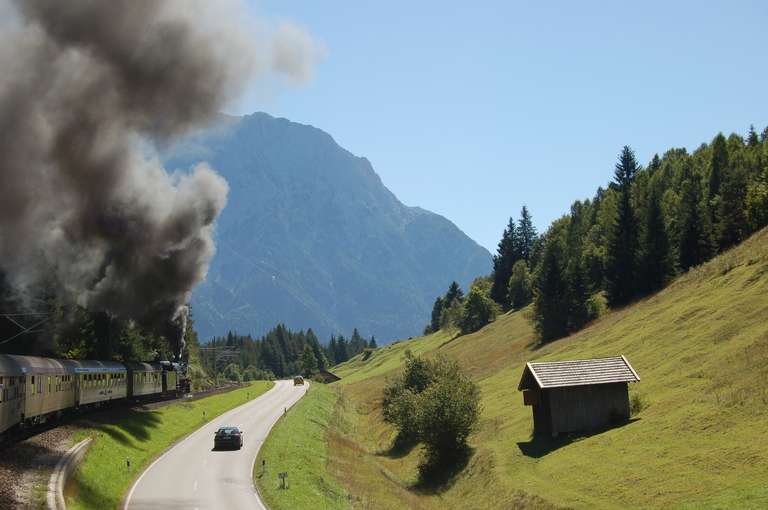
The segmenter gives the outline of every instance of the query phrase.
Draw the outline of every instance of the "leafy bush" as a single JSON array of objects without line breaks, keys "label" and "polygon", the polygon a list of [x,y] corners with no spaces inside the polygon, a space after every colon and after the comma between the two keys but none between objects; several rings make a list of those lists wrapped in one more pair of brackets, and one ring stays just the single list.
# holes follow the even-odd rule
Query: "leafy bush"
[{"label": "leafy bush", "polygon": [[468,334],[477,331],[495,319],[499,311],[499,307],[480,287],[473,287],[470,292],[464,303],[462,312],[458,325],[462,334]]},{"label": "leafy bush", "polygon": [[586,304],[587,314],[589,320],[593,320],[599,318],[605,314],[608,310],[607,300],[602,292],[600,292],[589,297]]},{"label": "leafy bush", "polygon": [[533,297],[532,282],[532,278],[529,271],[527,262],[521,259],[514,264],[508,284],[508,301],[512,309],[519,309],[524,307],[530,303]]},{"label": "leafy bush", "polygon": [[233,382],[240,382],[243,380],[239,365],[234,363],[230,363],[232,364],[227,365],[221,375],[226,379]]},{"label": "leafy bush", "polygon": [[425,456],[419,467],[422,480],[428,478],[435,469],[451,465],[466,448],[466,440],[475,427],[480,413],[480,395],[477,385],[464,375],[456,362],[441,358],[429,360],[413,356],[407,352],[404,372],[384,388],[383,411],[384,420],[398,428],[397,442],[422,442],[425,448]]},{"label": "leafy bush", "polygon": [[266,380],[274,380],[275,378],[274,374],[270,371],[259,368],[254,367],[253,365],[249,365],[242,373],[243,381],[249,382],[247,381]]}]

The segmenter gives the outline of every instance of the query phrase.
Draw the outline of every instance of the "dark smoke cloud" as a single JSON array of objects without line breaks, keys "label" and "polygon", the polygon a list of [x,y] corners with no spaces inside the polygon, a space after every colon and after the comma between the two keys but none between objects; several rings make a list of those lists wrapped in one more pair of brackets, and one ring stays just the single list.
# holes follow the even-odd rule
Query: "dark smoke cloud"
[{"label": "dark smoke cloud", "polygon": [[[152,148],[208,123],[254,73],[269,71],[307,73],[308,48],[306,34],[299,30],[295,49],[281,29],[277,48],[260,53],[240,21],[242,14],[234,3],[145,0],[20,0],[14,3],[18,20],[0,25],[0,267],[21,293],[43,275],[53,274],[62,296],[84,306],[134,320],[155,331],[167,333],[170,324],[182,332],[187,313],[185,305],[194,286],[204,278],[214,250],[213,231],[216,218],[226,204],[227,183],[205,164],[183,174],[167,174]],[[180,344],[184,336],[167,334]]]}]

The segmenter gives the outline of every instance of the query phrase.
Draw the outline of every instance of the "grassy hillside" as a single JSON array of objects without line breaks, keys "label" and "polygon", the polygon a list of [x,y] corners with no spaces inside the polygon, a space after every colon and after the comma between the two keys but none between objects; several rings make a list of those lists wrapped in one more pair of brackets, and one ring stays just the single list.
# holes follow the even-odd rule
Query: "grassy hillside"
[{"label": "grassy hillside", "polygon": [[[537,348],[525,312],[508,314],[477,333],[453,339],[442,333],[399,343],[378,350],[366,360],[357,357],[335,369],[345,379],[336,384],[341,397],[336,428],[329,429],[330,452],[329,469],[355,498],[355,508],[466,508],[469,500],[475,508],[546,508],[550,505],[579,508],[662,507],[718,508],[768,508],[768,442],[764,438],[768,425],[768,230],[763,230],[735,249],[682,276],[662,292],[625,309],[613,312],[571,337]],[[474,452],[465,469],[442,488],[428,491],[415,486],[419,451],[390,452],[393,430],[381,422],[380,396],[387,377],[398,370],[406,348],[415,353],[441,353],[459,360],[482,388],[483,412],[479,431],[469,439]],[[575,440],[533,442],[531,408],[523,406],[518,383],[525,361],[573,359],[625,354],[643,379],[629,389],[646,403],[636,420],[618,428]]]}]

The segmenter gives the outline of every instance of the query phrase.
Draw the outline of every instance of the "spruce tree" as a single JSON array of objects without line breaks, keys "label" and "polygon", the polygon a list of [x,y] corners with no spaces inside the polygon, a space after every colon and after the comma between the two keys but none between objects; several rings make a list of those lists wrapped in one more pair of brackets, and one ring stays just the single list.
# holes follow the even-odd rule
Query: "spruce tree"
[{"label": "spruce tree", "polygon": [[589,319],[589,315],[587,304],[590,296],[587,288],[586,277],[586,273],[582,265],[580,256],[576,255],[568,261],[564,274],[565,278],[566,292],[565,296],[566,306],[565,311],[567,315],[567,328],[569,332],[579,330]]},{"label": "spruce tree", "polygon": [[606,258],[606,291],[609,304],[613,307],[629,303],[636,293],[638,237],[635,214],[632,204],[632,187],[636,174],[639,169],[634,153],[630,147],[624,146],[615,169],[614,185],[618,193],[618,199],[616,215],[609,235]]},{"label": "spruce tree", "polygon": [[656,171],[660,169],[661,165],[661,161],[658,155],[659,154],[654,154],[654,155],[651,161],[648,166],[648,170],[651,175],[653,175]]},{"label": "spruce tree", "polygon": [[328,357],[332,365],[335,365],[339,363],[337,356],[338,348],[336,338],[332,335],[327,348]]},{"label": "spruce tree", "polygon": [[567,308],[567,301],[566,297],[567,287],[563,268],[564,262],[564,250],[562,241],[554,236],[545,242],[542,255],[541,265],[537,273],[535,284],[534,315],[535,328],[541,341],[546,342],[565,336],[568,332]]},{"label": "spruce tree", "polygon": [[684,271],[705,261],[709,254],[709,244],[706,233],[703,228],[702,216],[700,210],[701,194],[698,177],[693,173],[691,161],[687,159],[684,163],[681,185],[679,220],[680,229],[679,236],[679,267]]},{"label": "spruce tree", "polygon": [[429,328],[428,328],[430,333],[438,331],[440,328],[440,320],[444,304],[443,296],[440,296],[436,298],[431,315],[431,320]]},{"label": "spruce tree", "polygon": [[464,293],[457,282],[453,281],[444,297],[443,302],[443,308],[447,307],[455,300],[462,301],[464,297]]},{"label": "spruce tree", "polygon": [[536,230],[533,224],[531,216],[525,204],[522,208],[520,218],[518,222],[516,237],[518,246],[516,250],[520,257],[529,263],[533,252],[534,246],[537,236]]},{"label": "spruce tree", "polygon": [[648,200],[645,211],[645,216],[641,232],[639,272],[640,276],[641,292],[650,293],[658,291],[667,283],[673,272],[673,267],[670,244],[661,207],[661,191],[657,185],[651,184]]},{"label": "spruce tree", "polygon": [[304,376],[309,377],[316,373],[319,368],[319,364],[317,359],[310,345],[305,344],[303,350],[302,355],[300,359],[302,372]]},{"label": "spruce tree", "polygon": [[378,346],[377,344],[374,336],[372,336],[368,346],[369,348],[374,349],[378,348]]},{"label": "spruce tree", "polygon": [[726,249],[738,243],[744,239],[747,220],[745,215],[747,186],[745,173],[742,168],[736,167],[730,169],[724,178],[721,187],[721,192],[717,206],[717,215],[718,221],[715,227],[715,234],[718,246],[721,251]]},{"label": "spruce tree", "polygon": [[747,137],[747,145],[751,147],[757,146],[759,144],[759,140],[757,132],[755,130],[754,125],[750,125],[749,131]]},{"label": "spruce tree", "polygon": [[513,265],[516,260],[520,258],[520,254],[517,230],[514,220],[510,217],[508,224],[503,233],[502,238],[498,244],[497,253],[494,257],[493,264],[493,281],[490,295],[493,300],[504,308],[508,307],[507,298],[507,288]]},{"label": "spruce tree", "polygon": [[724,174],[727,172],[728,164],[728,153],[726,140],[721,132],[712,140],[709,174],[706,195],[706,201],[709,218],[710,223],[713,227],[719,223],[718,210],[719,209],[720,189]]}]

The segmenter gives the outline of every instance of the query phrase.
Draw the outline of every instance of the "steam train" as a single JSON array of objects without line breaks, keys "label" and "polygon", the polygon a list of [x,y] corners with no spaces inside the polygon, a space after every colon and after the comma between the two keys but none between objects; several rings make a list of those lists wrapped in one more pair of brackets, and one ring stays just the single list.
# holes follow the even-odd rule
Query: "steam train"
[{"label": "steam train", "polygon": [[27,356],[0,354],[0,438],[7,432],[15,428],[39,424],[59,417],[68,411],[90,407],[97,407],[113,401],[178,395],[189,391],[189,380],[184,377],[178,365],[166,362],[155,363],[66,360]]}]

